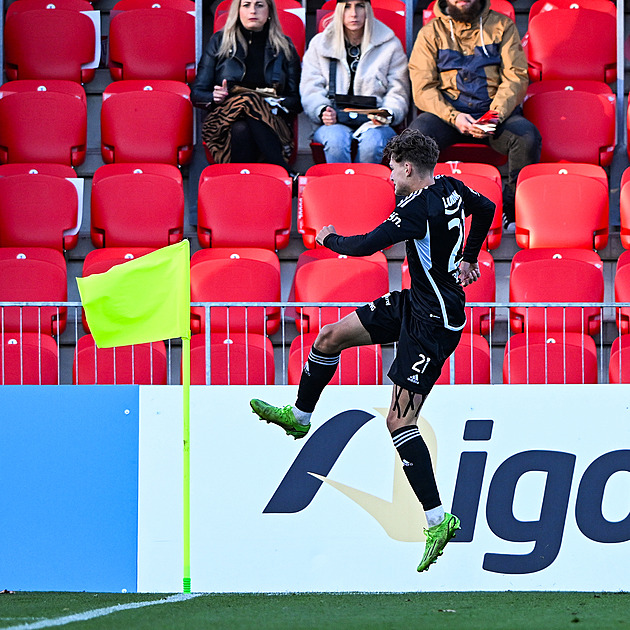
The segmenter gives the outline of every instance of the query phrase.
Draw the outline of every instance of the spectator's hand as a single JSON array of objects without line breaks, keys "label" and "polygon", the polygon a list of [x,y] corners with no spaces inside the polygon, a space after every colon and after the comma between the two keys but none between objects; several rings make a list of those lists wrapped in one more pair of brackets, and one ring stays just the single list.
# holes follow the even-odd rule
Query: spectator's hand
[{"label": "spectator's hand", "polygon": [[460,133],[467,135],[472,135],[472,129],[476,120],[470,115],[465,113],[459,113],[455,121],[456,127]]},{"label": "spectator's hand", "polygon": [[329,225],[323,227],[316,236],[316,240],[317,244],[322,245],[324,240],[328,234],[336,234],[336,231],[333,225]]},{"label": "spectator's hand", "polygon": [[216,103],[221,103],[227,98],[228,94],[227,80],[225,78],[220,86],[216,85],[214,86],[213,95],[213,101]]},{"label": "spectator's hand", "polygon": [[465,287],[479,279],[480,275],[480,271],[478,263],[469,263],[465,261],[462,261],[459,266],[458,275],[458,279],[461,286]]},{"label": "spectator's hand", "polygon": [[322,121],[324,125],[331,125],[337,123],[337,118],[336,111],[331,107],[329,106],[325,108],[322,114]]}]

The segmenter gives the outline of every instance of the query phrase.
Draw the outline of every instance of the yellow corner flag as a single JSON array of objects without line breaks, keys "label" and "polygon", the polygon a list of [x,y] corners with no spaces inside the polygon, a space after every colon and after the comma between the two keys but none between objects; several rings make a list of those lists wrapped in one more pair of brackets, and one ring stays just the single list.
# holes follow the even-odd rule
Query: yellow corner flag
[{"label": "yellow corner flag", "polygon": [[190,338],[190,246],[188,240],[184,240],[112,268],[106,272],[77,279],[80,296],[95,343],[100,348],[130,345],[174,338]]}]

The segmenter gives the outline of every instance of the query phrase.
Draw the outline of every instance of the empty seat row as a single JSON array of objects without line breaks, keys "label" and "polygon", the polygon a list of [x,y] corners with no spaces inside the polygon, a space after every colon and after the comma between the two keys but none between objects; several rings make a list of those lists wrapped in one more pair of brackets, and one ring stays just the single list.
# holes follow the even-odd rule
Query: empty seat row
[{"label": "empty seat row", "polygon": [[[503,382],[507,384],[578,384],[598,382],[598,352],[591,336],[568,332],[559,334],[519,333],[510,337],[504,351],[502,363]],[[268,337],[258,334],[233,333],[229,335],[213,333],[208,347],[205,335],[193,335],[191,342],[191,384],[240,385],[274,384],[276,364],[272,344]],[[72,377],[75,384],[167,384],[168,359],[165,343],[161,341],[148,344],[102,349],[96,347],[90,334],[79,337],[73,354]],[[60,369],[59,347],[52,337],[35,333],[24,332],[0,334],[0,384],[58,384]],[[490,384],[492,361],[488,342],[480,335],[465,334],[455,352],[447,361],[436,384]],[[383,361],[380,345],[343,350],[337,371],[330,384],[383,384]],[[613,383],[630,383],[630,336],[615,338],[608,356],[608,382]],[[288,383],[294,385],[299,383],[301,372],[315,335],[307,334],[296,337],[290,346],[287,369]]]}]

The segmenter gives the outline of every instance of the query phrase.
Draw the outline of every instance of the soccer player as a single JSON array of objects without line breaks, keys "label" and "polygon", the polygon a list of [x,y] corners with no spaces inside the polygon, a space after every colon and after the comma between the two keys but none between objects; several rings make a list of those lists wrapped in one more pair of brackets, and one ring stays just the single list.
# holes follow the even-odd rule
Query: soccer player
[{"label": "soccer player", "polygon": [[[332,225],[323,227],[316,237],[318,243],[342,255],[366,256],[405,240],[411,281],[411,289],[391,292],[360,308],[335,323],[321,327],[302,372],[295,406],[275,407],[257,399],[250,400],[251,408],[261,419],[279,426],[296,439],[304,437],[310,429],[310,419],[323,389],[334,376],[342,350],[355,346],[398,342],[397,354],[388,373],[394,384],[392,398],[386,421],[394,444],[401,458],[408,481],[423,507],[427,520],[426,547],[417,571],[425,571],[435,562],[460,525],[457,516],[444,512],[434,475],[430,454],[417,426],[418,413],[441,372],[442,366],[457,346],[465,323],[465,295],[462,287],[476,281],[480,274],[477,258],[493,218],[495,204],[456,179],[432,174],[440,154],[436,142],[418,131],[407,129],[387,143],[386,148],[396,195],[402,197],[388,219],[365,235],[339,236]],[[465,218],[472,214],[470,230],[464,246]]]}]

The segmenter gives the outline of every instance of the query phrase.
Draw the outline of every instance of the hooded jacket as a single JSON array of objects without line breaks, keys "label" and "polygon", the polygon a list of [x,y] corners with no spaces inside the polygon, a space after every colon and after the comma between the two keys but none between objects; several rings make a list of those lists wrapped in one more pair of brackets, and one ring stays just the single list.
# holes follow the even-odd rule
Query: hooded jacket
[{"label": "hooded jacket", "polygon": [[510,18],[489,9],[489,0],[482,0],[483,10],[473,23],[458,22],[446,14],[445,0],[439,0],[434,9],[436,17],[423,27],[419,32],[410,57],[409,68],[414,102],[418,109],[435,115],[454,126],[458,113],[467,113],[477,117],[492,109],[498,112],[500,122],[506,119],[523,100],[528,86],[527,63],[516,26]]},{"label": "hooded jacket", "polygon": [[[370,43],[359,59],[354,81],[354,94],[377,97],[377,107],[389,110],[393,116],[392,124],[396,125],[402,121],[406,115],[409,107],[409,80],[407,66],[407,58],[400,42],[392,30],[380,21],[374,20]],[[345,53],[342,58],[333,57],[332,29],[328,28],[313,37],[304,56],[300,86],[300,93],[304,111],[312,122],[318,126],[322,124],[319,116],[322,110],[331,103],[328,97],[330,58],[337,58],[336,85],[336,93],[347,94],[350,83],[350,72]]]}]

